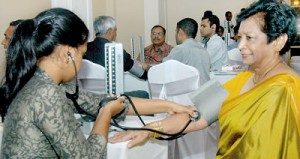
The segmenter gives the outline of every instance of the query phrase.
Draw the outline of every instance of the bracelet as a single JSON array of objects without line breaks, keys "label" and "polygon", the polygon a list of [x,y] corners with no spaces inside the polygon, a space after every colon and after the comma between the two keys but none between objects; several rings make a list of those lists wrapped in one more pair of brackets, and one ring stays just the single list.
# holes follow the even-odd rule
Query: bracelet
[{"label": "bracelet", "polygon": [[[153,122],[149,124],[151,126],[149,127],[155,130],[163,132],[162,122],[160,121],[155,121],[157,122]],[[160,133],[152,132],[151,134],[150,132],[149,138],[156,138],[162,136]]]}]

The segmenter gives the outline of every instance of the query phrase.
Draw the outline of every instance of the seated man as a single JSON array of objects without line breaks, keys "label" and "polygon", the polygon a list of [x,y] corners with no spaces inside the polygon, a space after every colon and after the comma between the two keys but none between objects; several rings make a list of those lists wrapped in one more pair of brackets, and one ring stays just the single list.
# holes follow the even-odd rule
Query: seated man
[{"label": "seated man", "polygon": [[217,33],[224,41],[223,33],[224,35],[224,28],[221,26],[220,25]]},{"label": "seated man", "polygon": [[176,28],[176,41],[178,45],[172,49],[172,50],[168,56],[163,59],[163,61],[170,60],[176,60],[185,64],[191,66],[195,67],[198,71],[200,76],[200,86],[209,80],[210,80],[210,75],[209,71],[210,65],[210,61],[208,52],[202,47],[200,43],[195,40],[196,34],[197,36],[198,26],[197,22],[193,19],[189,18],[185,18],[178,22]]},{"label": "seated man", "polygon": [[238,34],[239,25],[236,25],[234,28],[234,43],[230,44],[232,45],[227,46],[228,50],[228,51],[233,49],[238,48],[238,46],[240,42],[240,40]]},{"label": "seated man", "polygon": [[[94,22],[94,28],[96,35],[96,39],[95,37],[94,41],[88,43],[87,47],[87,51],[83,58],[91,61],[104,67],[105,67],[105,45],[106,43],[110,43],[116,40],[117,32],[116,34],[117,29],[115,20],[112,17],[108,16],[99,16]],[[124,70],[129,72],[141,79],[147,79],[147,71],[143,69],[141,65],[136,61],[132,59],[130,54],[123,50]],[[131,92],[127,92],[126,94],[130,96],[138,97],[143,98],[149,98],[149,94],[145,91],[133,91]]]},{"label": "seated man", "polygon": [[[116,40],[117,32],[116,34],[117,29],[115,20],[112,17],[108,16],[99,16],[94,22],[94,28],[96,35],[96,39],[95,37],[94,41],[88,43],[86,55],[85,53],[84,58],[105,67],[105,45],[106,43],[110,43]],[[139,78],[143,79],[147,79],[147,71],[143,70],[142,66],[139,65],[137,61],[131,59],[131,55],[124,50],[123,49],[124,67],[124,71],[127,71],[131,73]]]},{"label": "seated man", "polygon": [[[145,62],[147,64],[157,64],[161,63],[163,58],[167,56],[169,54],[173,47],[165,42],[165,36],[166,32],[165,28],[160,25],[156,25],[152,27],[151,32],[151,40],[152,44],[144,48],[144,52]],[[137,59],[140,60],[140,54]]]},{"label": "seated man", "polygon": [[201,36],[205,37],[207,39],[205,44],[204,45],[208,52],[210,57],[211,67],[211,68],[221,70],[222,66],[226,64],[228,60],[227,47],[225,43],[222,38],[218,36],[217,32],[219,28],[220,24],[219,18],[217,16],[213,15],[203,16],[201,23],[201,29],[200,27]]}]

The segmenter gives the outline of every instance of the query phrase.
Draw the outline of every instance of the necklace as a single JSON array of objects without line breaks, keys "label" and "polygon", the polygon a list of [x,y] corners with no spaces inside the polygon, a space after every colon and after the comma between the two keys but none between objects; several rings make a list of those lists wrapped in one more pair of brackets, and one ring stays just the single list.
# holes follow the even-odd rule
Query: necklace
[{"label": "necklace", "polygon": [[256,73],[255,72],[254,76],[252,80],[255,85],[259,82],[260,82],[266,77],[269,72],[270,72],[275,68],[281,63],[283,62],[281,61],[280,61],[277,63],[272,67],[271,67],[261,75],[259,75]]}]

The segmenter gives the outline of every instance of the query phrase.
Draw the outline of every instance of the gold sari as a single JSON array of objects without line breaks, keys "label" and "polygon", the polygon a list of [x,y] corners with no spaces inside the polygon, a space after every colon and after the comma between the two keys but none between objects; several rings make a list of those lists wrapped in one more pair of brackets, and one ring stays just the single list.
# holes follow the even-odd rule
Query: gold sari
[{"label": "gold sari", "polygon": [[236,77],[224,85],[230,94],[223,104],[219,114],[220,130],[221,133],[218,148],[217,159],[300,159],[300,82],[299,78],[291,74],[286,73],[277,75],[265,81],[249,91],[240,95],[239,93],[245,83],[254,72],[248,71],[241,73]]}]

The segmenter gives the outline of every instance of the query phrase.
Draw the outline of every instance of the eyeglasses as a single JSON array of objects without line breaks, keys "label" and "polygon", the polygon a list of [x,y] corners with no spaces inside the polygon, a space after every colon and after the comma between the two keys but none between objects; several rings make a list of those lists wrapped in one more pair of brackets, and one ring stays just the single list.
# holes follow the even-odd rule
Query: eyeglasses
[{"label": "eyeglasses", "polygon": [[152,36],[163,36],[164,35],[163,32],[157,32],[159,33],[155,32],[152,32]]}]

